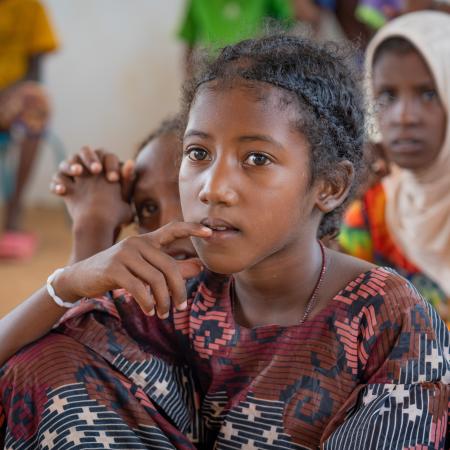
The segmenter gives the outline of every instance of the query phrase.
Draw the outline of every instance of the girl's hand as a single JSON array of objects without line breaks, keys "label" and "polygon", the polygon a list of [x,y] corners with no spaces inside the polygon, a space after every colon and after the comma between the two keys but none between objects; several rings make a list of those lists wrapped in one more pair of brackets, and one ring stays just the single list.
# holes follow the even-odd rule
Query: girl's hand
[{"label": "girl's hand", "polygon": [[[73,244],[70,259],[71,263],[79,261],[112,246],[116,241],[122,226],[131,222],[133,217],[132,209],[128,200],[130,196],[134,173],[134,166],[131,162],[122,166],[116,155],[84,147],[80,152],[61,164],[59,172],[54,175],[51,185],[51,190],[55,193],[62,196],[72,221]],[[124,175],[120,178],[119,171]]]},{"label": "girl's hand", "polygon": [[112,289],[123,288],[132,295],[146,314],[151,315],[155,314],[155,306],[159,317],[164,319],[168,317],[172,300],[176,308],[182,310],[187,307],[186,298],[185,280],[199,274],[201,270],[201,262],[197,259],[178,261],[164,253],[161,249],[176,240],[193,236],[207,238],[213,233],[210,229],[199,224],[180,222],[175,222],[167,225],[154,232],[138,236],[129,237],[110,248],[87,259],[66,268],[56,279],[53,284],[56,292],[62,299],[72,301],[84,297],[92,297],[100,295]]},{"label": "girl's hand", "polygon": [[67,180],[73,180],[77,177],[84,175],[96,175],[103,173],[105,177],[109,182],[114,183],[120,181],[124,200],[129,200],[132,188],[134,177],[134,161],[128,160],[123,164],[116,155],[99,149],[94,150],[87,146],[85,146],[76,154],[61,163],[58,171],[52,178],[50,186],[50,191],[57,195],[64,196],[70,192],[70,185]]},{"label": "girl's hand", "polygon": [[72,219],[74,231],[91,225],[95,223],[99,227],[117,232],[122,226],[131,222],[133,218],[133,213],[130,203],[122,199],[121,184],[108,182],[102,174],[98,175],[83,175],[76,178],[73,181],[67,177],[65,181],[67,188],[67,192],[63,198],[68,211]]},{"label": "girl's hand", "polygon": [[105,227],[116,232],[123,225],[129,223],[132,219],[132,211],[128,201],[130,196],[134,174],[134,167],[133,162],[129,161],[122,165],[117,156],[111,153],[106,153],[101,150],[94,150],[85,146],[80,152],[61,164],[59,170],[53,177],[50,187],[53,193],[63,196],[68,211],[73,221],[74,230],[84,228],[95,220],[99,227]]}]

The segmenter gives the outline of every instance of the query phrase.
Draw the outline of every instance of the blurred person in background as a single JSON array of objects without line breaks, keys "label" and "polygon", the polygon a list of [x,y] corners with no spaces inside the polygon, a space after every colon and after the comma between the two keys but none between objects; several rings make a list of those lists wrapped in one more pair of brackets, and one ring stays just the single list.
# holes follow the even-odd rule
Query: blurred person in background
[{"label": "blurred person in background", "polygon": [[[50,109],[48,97],[40,84],[41,66],[44,55],[57,49],[58,42],[44,6],[38,0],[0,0],[0,132],[8,143],[4,147],[10,154],[18,149],[17,162],[10,192],[5,193],[4,221],[0,235],[0,258],[25,258],[33,254],[36,244],[36,239],[33,234],[22,232],[21,225],[24,191],[32,173],[36,161],[40,143],[49,121]],[[14,160],[16,155],[9,154],[5,157]]]},{"label": "blurred person in background", "polygon": [[311,26],[315,38],[324,41],[330,40],[335,41],[347,40],[351,41],[363,50],[372,34],[369,28],[356,18],[356,8],[359,0],[317,0],[313,1],[293,0],[294,14],[298,24],[305,24]]},{"label": "blurred person in background", "polygon": [[382,27],[388,21],[400,15],[421,10],[436,10],[442,12],[450,13],[450,0],[359,0],[356,11],[356,15],[359,21],[365,24],[372,29],[376,30]]},{"label": "blurred person in background", "polygon": [[381,141],[374,145],[379,151],[378,163],[386,157],[390,165],[387,175],[368,189],[360,199],[352,204],[344,217],[344,223],[338,240],[346,252],[379,265],[391,266],[412,282],[422,295],[433,304],[450,327],[450,151],[449,116],[450,94],[450,15],[441,12],[421,11],[402,16],[385,25],[375,36],[368,47],[366,65],[371,82],[370,87]]},{"label": "blurred person in background", "polygon": [[185,12],[178,34],[179,38],[186,43],[186,72],[188,76],[192,73],[193,54],[197,48],[205,48],[215,50],[221,47],[260,34],[269,20],[277,22],[286,27],[291,27],[297,23],[309,26],[314,36],[325,39],[334,37],[334,31],[328,32],[330,15],[333,19],[335,14],[340,25],[347,36],[352,39],[363,34],[363,25],[355,19],[353,1],[325,0],[188,0]]},{"label": "blurred person in background", "polygon": [[[262,31],[265,23],[269,18],[288,25],[294,23],[294,12],[291,0],[189,0],[186,4],[185,13],[178,34],[179,38],[186,43],[186,55],[185,60],[187,77],[193,72],[193,58],[195,51],[200,48],[205,48],[214,51],[223,46],[248,38],[253,37]],[[310,4],[309,0],[303,3]],[[312,15],[311,11],[306,12]]]},{"label": "blurred person in background", "polygon": [[357,18],[356,13],[358,5],[358,0],[335,0],[334,11],[339,24],[348,40],[358,44],[361,50],[364,50],[373,33],[371,29]]},{"label": "blurred person in background", "polygon": [[262,32],[268,21],[278,22],[285,27],[299,26],[300,28],[309,27],[313,36],[320,40],[338,40],[347,39],[352,41],[362,48],[365,47],[371,35],[370,29],[356,18],[357,0],[189,0],[186,5],[185,13],[178,34],[179,38],[186,43],[185,67],[188,78],[192,73],[195,51],[200,48],[210,49],[214,51],[223,46],[248,38],[253,37]]}]

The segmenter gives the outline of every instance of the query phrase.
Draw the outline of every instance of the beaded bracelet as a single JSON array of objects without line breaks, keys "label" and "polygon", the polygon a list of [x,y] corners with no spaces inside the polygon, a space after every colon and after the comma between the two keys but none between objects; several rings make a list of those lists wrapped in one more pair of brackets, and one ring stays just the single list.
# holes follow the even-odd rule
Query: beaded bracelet
[{"label": "beaded bracelet", "polygon": [[54,288],[51,283],[53,282],[57,275],[58,275],[64,271],[64,268],[60,268],[56,270],[48,277],[46,284],[47,291],[50,296],[58,306],[66,308],[71,308],[77,305],[75,304],[77,303],[72,303],[63,301],[61,298],[56,295]]}]

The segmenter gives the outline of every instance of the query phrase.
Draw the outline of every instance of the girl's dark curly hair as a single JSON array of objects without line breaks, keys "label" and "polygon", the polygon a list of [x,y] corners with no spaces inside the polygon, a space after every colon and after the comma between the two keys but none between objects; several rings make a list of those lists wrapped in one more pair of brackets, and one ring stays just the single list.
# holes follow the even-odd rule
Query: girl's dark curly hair
[{"label": "girl's dark curly hair", "polygon": [[137,150],[135,154],[135,159],[143,149],[153,140],[162,136],[169,135],[173,135],[180,139],[180,146],[181,144],[181,135],[183,124],[182,115],[178,114],[169,117],[163,120],[159,126],[155,129],[138,145]]},{"label": "girl's dark curly hair", "polygon": [[[248,40],[223,48],[220,54],[212,61],[203,61],[204,68],[185,85],[183,99],[184,120],[186,121],[191,106],[199,89],[208,82],[214,81],[214,88],[236,82],[242,82],[257,89],[257,83],[263,82],[284,90],[280,107],[286,104],[294,104],[298,111],[298,120],[295,127],[308,138],[311,149],[310,184],[321,176],[332,180],[337,178],[340,169],[339,162],[346,160],[353,164],[357,176],[361,171],[363,161],[364,121],[363,97],[351,60],[352,53],[333,44],[321,44],[304,37],[294,36],[283,33],[278,33],[260,38]],[[348,200],[338,208],[324,215],[319,228],[318,237],[337,235],[343,210]],[[356,189],[358,175],[353,182],[352,193]]]}]

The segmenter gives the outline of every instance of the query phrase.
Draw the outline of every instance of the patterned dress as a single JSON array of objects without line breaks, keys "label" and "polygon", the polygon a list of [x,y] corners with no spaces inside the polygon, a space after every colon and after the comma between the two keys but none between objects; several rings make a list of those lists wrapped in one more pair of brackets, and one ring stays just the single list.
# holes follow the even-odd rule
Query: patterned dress
[{"label": "patterned dress", "polygon": [[436,282],[431,279],[426,275],[407,258],[393,240],[387,226],[385,217],[386,205],[386,195],[381,182],[368,190],[361,200],[354,201],[346,212],[339,236],[339,242],[344,251],[349,254],[381,266],[389,266],[393,268],[401,275],[407,279],[417,288],[421,295],[435,307],[450,329],[450,300]]},{"label": "patterned dress", "polygon": [[114,302],[107,298],[82,301],[55,330],[12,357],[0,371],[0,439],[7,449],[247,449],[377,449],[444,449],[447,431],[450,388],[449,332],[432,307],[423,300],[412,285],[390,269],[375,268],[357,277],[333,297],[325,308],[302,325],[286,327],[270,325],[249,329],[238,325],[233,318],[230,296],[231,278],[206,272],[188,284],[189,308],[182,312],[173,311],[167,320],[144,316],[133,300],[123,291],[114,292]]}]

